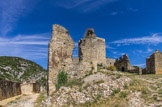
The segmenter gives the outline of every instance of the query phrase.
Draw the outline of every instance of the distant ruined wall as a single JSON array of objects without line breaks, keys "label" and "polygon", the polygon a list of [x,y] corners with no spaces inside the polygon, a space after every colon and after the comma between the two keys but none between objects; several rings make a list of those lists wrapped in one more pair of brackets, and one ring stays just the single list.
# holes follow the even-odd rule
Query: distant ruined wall
[{"label": "distant ruined wall", "polygon": [[55,25],[57,24],[53,25],[52,34],[51,40],[49,44],[48,57],[48,82],[49,84],[48,88],[50,89],[48,89],[51,94],[54,90],[55,92],[55,85],[57,81],[57,75],[60,70],[64,69],[65,71],[70,69],[72,66],[72,54],[74,46],[74,43],[68,32],[68,30],[67,30],[63,27],[59,25]]},{"label": "distant ruined wall", "polygon": [[116,60],[115,59],[107,58],[106,59],[106,66],[109,67],[110,66],[114,66]]},{"label": "distant ruined wall", "polygon": [[125,55],[116,60],[115,64],[114,64],[119,71],[124,71],[128,72],[128,71],[133,69],[133,68],[130,63],[128,56],[128,55],[125,54]]},{"label": "distant ruined wall", "polygon": [[29,94],[36,93],[40,93],[40,88],[41,88],[39,83],[35,82],[37,83],[33,83],[21,84],[21,88],[22,94]]},{"label": "distant ruined wall", "polygon": [[20,83],[8,81],[6,80],[0,79],[0,101],[4,99],[5,99],[16,96],[21,94],[21,92]]},{"label": "distant ruined wall", "polygon": [[151,58],[147,58],[146,61],[146,73],[157,74],[162,74],[162,52],[161,52],[158,50],[156,50],[155,53],[154,53],[149,57]]}]

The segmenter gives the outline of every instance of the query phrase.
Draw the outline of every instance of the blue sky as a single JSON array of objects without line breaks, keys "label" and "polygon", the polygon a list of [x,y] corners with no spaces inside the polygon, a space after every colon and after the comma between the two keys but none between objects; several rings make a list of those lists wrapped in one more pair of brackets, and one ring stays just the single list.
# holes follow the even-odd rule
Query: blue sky
[{"label": "blue sky", "polygon": [[[71,36],[75,42],[77,44],[78,40],[82,38],[87,28],[94,28],[97,36],[106,39],[106,51],[107,57],[114,58],[116,59],[125,53],[127,53],[130,59],[132,65],[137,65],[145,68],[145,63],[146,57],[148,57],[157,49],[162,50],[162,1],[160,0],[0,0],[0,56],[15,56],[22,57],[34,61],[39,64],[46,68],[47,64],[48,43],[51,36],[52,24],[59,24],[63,26],[69,30]],[[74,50],[74,56],[77,56],[77,46]]]}]

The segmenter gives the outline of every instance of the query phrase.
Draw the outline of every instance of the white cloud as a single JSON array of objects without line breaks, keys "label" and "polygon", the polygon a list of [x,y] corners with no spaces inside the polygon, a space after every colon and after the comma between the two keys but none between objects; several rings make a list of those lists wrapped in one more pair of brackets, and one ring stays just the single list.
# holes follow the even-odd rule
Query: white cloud
[{"label": "white cloud", "polygon": [[5,38],[7,37],[3,38],[1,36],[0,41],[0,56],[16,56],[25,58],[33,60],[34,59],[38,59],[47,58],[48,50],[48,44],[50,39],[48,35],[49,35],[48,33],[44,33],[44,34],[27,35],[17,35],[16,37],[12,38]]},{"label": "white cloud", "polygon": [[136,12],[140,10],[133,8],[129,8],[127,9],[133,12]]},{"label": "white cloud", "polygon": [[125,54],[126,53],[116,52],[118,51],[113,51],[111,52],[115,55],[120,55],[121,56]]},{"label": "white cloud", "polygon": [[0,29],[1,29],[0,32],[4,37],[8,32],[12,31],[15,24],[19,19],[20,17],[24,16],[30,11],[31,11],[32,8],[35,3],[35,1],[27,0],[1,0],[0,3],[0,24],[1,22]]},{"label": "white cloud", "polygon": [[138,53],[144,53],[142,54],[147,53],[145,54],[153,52],[154,50],[150,48],[147,48],[146,52],[145,50],[137,50]]},{"label": "white cloud", "polygon": [[87,12],[98,9],[102,6],[104,5],[118,1],[119,0],[66,0],[63,2],[62,0],[58,0],[60,1],[57,1],[56,5],[57,3],[57,5],[67,9],[77,8],[82,12]]},{"label": "white cloud", "polygon": [[114,49],[116,48],[109,46],[111,45],[106,45],[106,48],[109,49]]},{"label": "white cloud", "polygon": [[145,37],[135,38],[123,39],[111,42],[112,44],[123,45],[139,44],[150,44],[155,45],[161,43],[162,43],[162,33],[155,33],[157,34],[153,34],[152,36]]},{"label": "white cloud", "polygon": [[134,64],[135,66],[144,67],[147,65],[144,63],[142,64]]}]

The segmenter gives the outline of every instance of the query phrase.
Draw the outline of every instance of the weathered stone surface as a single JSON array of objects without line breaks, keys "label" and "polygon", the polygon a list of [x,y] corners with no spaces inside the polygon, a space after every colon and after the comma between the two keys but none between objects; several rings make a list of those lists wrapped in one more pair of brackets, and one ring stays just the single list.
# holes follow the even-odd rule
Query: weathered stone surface
[{"label": "weathered stone surface", "polygon": [[93,29],[87,29],[87,31],[83,40],[82,38],[79,42],[79,61],[83,63],[84,65],[84,63],[88,64],[87,67],[89,64],[89,67],[93,67],[93,71],[97,71],[97,64],[105,64],[106,62],[106,58],[105,43],[105,39],[100,38],[96,37],[95,33]]},{"label": "weathered stone surface", "polygon": [[162,74],[162,52],[158,51],[160,50],[155,50],[157,51],[151,55],[149,59],[148,57],[146,60],[146,73],[158,74]]},{"label": "weathered stone surface", "polygon": [[55,25],[57,24],[53,25],[52,35],[51,40],[49,44],[48,63],[48,69],[49,75],[48,79],[49,87],[49,91],[50,93],[54,91],[55,89],[55,85],[57,81],[56,82],[57,78],[57,75],[59,71],[63,69],[67,71],[72,67],[72,54],[74,46],[74,43],[68,32],[68,30],[67,30],[63,27],[59,25]]},{"label": "weathered stone surface", "polygon": [[[83,86],[79,88],[78,86],[68,87],[61,87],[58,91],[54,93],[52,97],[50,97],[44,101],[42,103],[42,107],[47,106],[47,105],[50,107],[51,105],[54,106],[63,106],[77,104],[83,104],[87,102],[93,102],[97,100],[95,99],[100,99],[102,100],[108,98],[112,95],[113,91],[113,90],[120,89],[120,91],[123,91],[124,89],[124,85],[126,84],[128,85],[133,82],[132,81],[129,77],[125,76],[124,75],[123,73],[114,71],[115,72],[109,71],[105,71],[108,73],[112,73],[114,74],[113,76],[107,75],[104,73],[99,73],[91,75],[85,78],[85,83],[89,84],[89,85]],[[96,76],[103,76],[99,78],[101,79],[96,80]],[[103,82],[99,82],[97,81],[101,80],[103,79]],[[119,78],[116,76],[121,75],[121,77]],[[116,74],[118,74],[118,75],[114,75]],[[103,77],[104,77],[106,78],[102,78]],[[50,103],[52,102],[53,104]],[[90,84],[89,83],[90,81]],[[81,89],[83,90],[80,90]]]},{"label": "weathered stone surface", "polygon": [[16,96],[21,94],[21,92],[20,83],[16,82],[13,82],[5,80],[0,79],[0,101],[4,99],[5,99]]},{"label": "weathered stone surface", "polygon": [[114,66],[116,60],[115,59],[107,58],[106,59],[106,66],[109,67],[110,66]]},{"label": "weathered stone surface", "polygon": [[33,83],[21,84],[21,88],[22,94],[29,94],[36,93],[40,93],[40,84],[36,82],[37,83]]},{"label": "weathered stone surface", "polygon": [[125,55],[116,60],[115,64],[114,64],[119,71],[126,71],[126,72],[130,70],[132,70],[132,66],[131,65],[127,54],[125,54]]}]

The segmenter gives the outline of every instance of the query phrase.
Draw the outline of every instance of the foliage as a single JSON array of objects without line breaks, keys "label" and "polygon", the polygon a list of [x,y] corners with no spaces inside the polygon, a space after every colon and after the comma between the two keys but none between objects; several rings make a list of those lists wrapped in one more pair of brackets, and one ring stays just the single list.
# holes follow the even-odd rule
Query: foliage
[{"label": "foliage", "polygon": [[120,88],[113,90],[112,94],[113,96],[118,93],[120,92]]},{"label": "foliage", "polygon": [[124,92],[120,92],[120,97],[125,98],[127,97],[128,93]]},{"label": "foliage", "polygon": [[111,66],[107,67],[107,70],[116,71],[118,69],[114,66]]},{"label": "foliage", "polygon": [[62,71],[58,73],[57,80],[58,78],[57,82],[56,87],[57,91],[61,86],[65,86],[68,80],[67,74],[63,69]]},{"label": "foliage", "polygon": [[35,107],[40,107],[41,102],[46,99],[45,93],[41,93],[38,97],[36,101],[36,103]]}]

